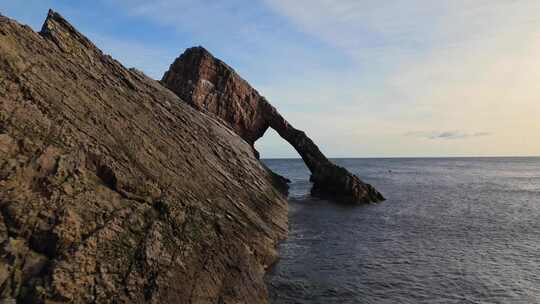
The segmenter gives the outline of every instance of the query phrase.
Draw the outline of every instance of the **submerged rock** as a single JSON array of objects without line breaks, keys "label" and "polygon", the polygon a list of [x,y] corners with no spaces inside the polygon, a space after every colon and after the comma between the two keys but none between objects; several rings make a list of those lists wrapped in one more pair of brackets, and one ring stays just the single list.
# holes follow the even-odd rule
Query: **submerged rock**
[{"label": "submerged rock", "polygon": [[62,303],[266,303],[267,294],[263,279],[264,271],[276,258],[275,244],[287,234],[287,205],[283,196],[272,184],[274,179],[253,155],[251,146],[212,117],[195,110],[157,82],[134,70],[129,70],[97,48],[58,14],[50,11],[40,34],[5,17],[0,17],[0,302]]},{"label": "submerged rock", "polygon": [[295,128],[262,96],[243,79],[229,66],[215,57],[202,47],[195,47],[187,50],[181,56],[177,58],[164,75],[161,82],[180,97],[198,110],[208,113],[220,119],[253,147],[255,141],[262,137],[269,127],[275,130],[279,135],[293,146],[300,155],[311,172],[311,180],[313,184],[312,194],[320,196],[324,196],[348,203],[366,203],[384,201],[383,196],[370,185],[363,182],[356,176],[341,167],[334,164],[326,158],[313,141],[302,131]]}]

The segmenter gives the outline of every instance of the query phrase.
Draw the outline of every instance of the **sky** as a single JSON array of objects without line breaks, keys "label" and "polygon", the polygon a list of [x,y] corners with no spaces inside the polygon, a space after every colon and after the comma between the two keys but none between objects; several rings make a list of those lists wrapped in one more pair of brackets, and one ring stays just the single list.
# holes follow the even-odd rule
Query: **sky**
[{"label": "sky", "polygon": [[[0,13],[39,30],[49,8],[55,9],[98,46],[128,67],[134,67],[159,80],[174,59],[188,47],[201,45],[231,66],[274,104],[288,121],[308,134],[328,157],[435,157],[458,156],[540,156],[540,0],[238,0],[219,1],[201,0],[104,0],[84,1],[62,0],[11,0],[0,3]],[[270,129],[255,145],[264,158],[299,157],[295,150]]]}]

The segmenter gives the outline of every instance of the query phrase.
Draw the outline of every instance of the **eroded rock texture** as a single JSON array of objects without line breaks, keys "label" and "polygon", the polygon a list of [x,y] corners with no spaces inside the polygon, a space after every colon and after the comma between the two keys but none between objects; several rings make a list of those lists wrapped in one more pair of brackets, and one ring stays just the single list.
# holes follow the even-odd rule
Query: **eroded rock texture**
[{"label": "eroded rock texture", "polygon": [[109,56],[105,55],[56,13],[50,12],[41,32],[37,33],[5,17],[0,18],[0,301],[16,300],[31,303],[266,303],[266,290],[262,278],[264,271],[276,258],[275,243],[287,234],[287,202],[272,184],[271,177],[252,154],[251,146],[212,117],[195,110],[157,82],[134,70],[128,70]]},{"label": "eroded rock texture", "polygon": [[319,196],[326,196],[347,203],[363,203],[378,202],[384,200],[383,196],[370,185],[364,183],[356,176],[329,161],[314,143],[304,132],[297,129],[284,119],[274,107],[230,67],[201,47],[195,47],[189,49],[176,60],[162,78],[162,83],[195,108],[206,113],[210,113],[220,119],[253,146],[256,140],[263,136],[266,130],[270,127],[276,130],[278,134],[293,146],[300,155],[312,173],[311,178],[313,185],[312,193]]}]

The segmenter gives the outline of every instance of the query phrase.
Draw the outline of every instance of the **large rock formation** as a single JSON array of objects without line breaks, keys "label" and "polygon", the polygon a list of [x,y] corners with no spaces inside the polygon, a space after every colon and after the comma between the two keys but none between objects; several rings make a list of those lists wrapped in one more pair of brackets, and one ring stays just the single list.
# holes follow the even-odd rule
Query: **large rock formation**
[{"label": "large rock formation", "polygon": [[212,114],[220,119],[251,145],[262,136],[269,127],[273,128],[279,135],[293,146],[300,155],[311,172],[311,180],[313,184],[312,194],[322,196],[327,196],[342,202],[353,203],[361,203],[378,202],[384,200],[383,196],[370,185],[364,183],[356,176],[329,161],[309,137],[303,132],[293,127],[288,121],[284,119],[274,107],[230,67],[201,47],[195,47],[187,50],[178,58],[174,62],[162,78],[161,82],[181,98],[200,111]]},{"label": "large rock formation", "polygon": [[272,184],[271,177],[253,155],[250,145],[215,119],[195,110],[157,82],[134,70],[128,70],[109,56],[105,55],[56,13],[50,12],[40,34],[5,17],[0,17],[0,302],[61,303],[266,303],[266,289],[262,279],[264,271],[276,258],[275,243],[287,234],[287,202]]}]

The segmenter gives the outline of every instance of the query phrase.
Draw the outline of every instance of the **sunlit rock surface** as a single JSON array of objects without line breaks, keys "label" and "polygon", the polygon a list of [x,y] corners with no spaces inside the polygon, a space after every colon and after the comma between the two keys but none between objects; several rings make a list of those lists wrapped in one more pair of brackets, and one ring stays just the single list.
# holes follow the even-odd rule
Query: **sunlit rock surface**
[{"label": "sunlit rock surface", "polygon": [[302,131],[295,128],[263,97],[243,79],[230,67],[201,47],[195,47],[189,49],[174,61],[170,68],[164,75],[161,82],[196,109],[210,114],[220,119],[240,136],[253,146],[256,140],[263,136],[265,132],[269,127],[275,130],[279,135],[293,146],[300,155],[311,172],[311,180],[313,184],[312,194],[327,197],[344,203],[366,203],[384,201],[383,196],[370,185],[363,182],[345,169],[334,164],[325,157],[314,142]]}]

